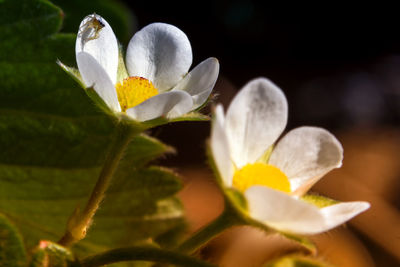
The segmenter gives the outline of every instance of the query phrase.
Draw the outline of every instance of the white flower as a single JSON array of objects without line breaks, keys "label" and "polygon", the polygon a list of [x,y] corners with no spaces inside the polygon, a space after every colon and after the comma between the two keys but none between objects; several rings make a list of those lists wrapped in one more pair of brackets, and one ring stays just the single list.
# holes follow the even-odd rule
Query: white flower
[{"label": "white flower", "polygon": [[118,42],[110,25],[99,15],[94,14],[85,17],[80,26],[76,43],[76,58],[80,74],[86,87],[92,87],[114,113],[124,112],[133,119],[140,121],[150,120],[162,116],[169,118],[178,117],[201,106],[208,98],[216,81],[219,70],[219,62],[214,58],[209,58],[202,62],[188,73],[190,67],[192,63],[192,52],[190,43],[186,35],[176,27],[168,24],[160,23],[154,23],[147,26],[135,34],[129,43],[126,54],[126,65],[128,74],[122,76],[117,72],[120,67]]},{"label": "white flower", "polygon": [[318,208],[314,205],[306,202],[300,198],[316,182],[324,175],[331,170],[341,166],[343,155],[342,146],[334,136],[326,130],[315,127],[301,127],[288,132],[275,146],[274,144],[286,126],[288,109],[286,98],[280,89],[268,80],[264,78],[259,78],[251,81],[236,95],[229,107],[225,118],[221,104],[216,107],[211,136],[211,149],[213,157],[223,183],[227,187],[233,187],[244,193],[247,203],[248,213],[250,217],[270,227],[283,232],[297,234],[316,234],[326,231],[343,223],[370,207],[368,202],[348,202],[335,204],[322,208]]}]

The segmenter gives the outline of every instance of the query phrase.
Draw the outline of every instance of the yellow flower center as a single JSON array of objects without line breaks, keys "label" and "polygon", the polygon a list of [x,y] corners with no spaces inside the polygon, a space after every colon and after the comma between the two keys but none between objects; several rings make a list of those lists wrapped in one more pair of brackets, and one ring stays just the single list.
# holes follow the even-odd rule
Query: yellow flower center
[{"label": "yellow flower center", "polygon": [[290,184],[288,179],[286,175],[278,168],[268,164],[260,163],[256,163],[252,164],[248,164],[243,167],[235,172],[233,179],[233,186],[242,192],[246,190],[250,187],[256,185],[266,186],[276,190],[279,190],[287,193],[291,192],[290,188]]},{"label": "yellow flower center", "polygon": [[123,80],[122,83],[117,83],[116,88],[118,99],[123,113],[128,109],[133,107],[158,94],[158,91],[150,81],[144,78],[140,77],[130,77]]}]

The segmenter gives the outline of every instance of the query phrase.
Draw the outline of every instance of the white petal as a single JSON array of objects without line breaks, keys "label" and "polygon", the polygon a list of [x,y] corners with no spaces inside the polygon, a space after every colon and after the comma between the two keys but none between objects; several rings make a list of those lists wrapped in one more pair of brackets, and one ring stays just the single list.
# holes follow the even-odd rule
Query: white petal
[{"label": "white petal", "polygon": [[312,233],[317,229],[325,225],[325,221],[320,211],[315,206],[308,204],[289,195],[264,186],[254,186],[245,191],[245,196],[248,202],[249,212],[251,217],[277,230],[288,233],[307,234]]},{"label": "white petal", "polygon": [[126,112],[127,114],[136,120],[141,121],[145,121],[157,118],[161,116],[166,116],[167,118],[171,118],[178,117],[186,113],[192,109],[193,103],[191,96],[185,92],[181,91],[172,91],[164,93],[155,96],[132,108],[128,109]]},{"label": "white petal", "polygon": [[346,202],[333,205],[323,208],[320,210],[325,218],[327,228],[324,231],[328,230],[342,224],[347,221],[351,219],[360,213],[368,209],[371,205],[367,202],[359,201],[355,201],[353,202]]},{"label": "white petal", "polygon": [[[81,52],[85,52],[91,55],[102,67],[110,78],[112,83],[116,83],[118,63],[118,42],[112,29],[105,19],[100,16],[94,14],[85,17],[81,23],[79,29],[76,41],[76,56]],[[105,26],[96,30],[92,21],[96,19]]]},{"label": "white petal", "polygon": [[116,112],[120,112],[121,110],[118,100],[116,90],[111,80],[106,72],[99,64],[95,58],[89,54],[85,52],[79,52],[76,57],[79,71],[86,86],[89,87],[93,87],[97,93],[112,110]]},{"label": "white petal", "polygon": [[286,99],[283,93],[280,89],[267,79],[263,78],[259,78],[251,81],[235,96],[227,112],[226,121],[226,128],[232,155],[232,159],[239,168],[248,163],[253,163],[275,142],[286,126],[288,109]]},{"label": "white petal", "polygon": [[269,164],[276,166],[287,175],[291,183],[292,192],[299,189],[301,191],[298,195],[304,194],[309,188],[323,176],[332,169],[340,167],[343,159],[343,149],[340,143],[331,133],[324,129],[315,127],[301,127],[293,130],[286,134],[278,143],[274,149],[270,157]]},{"label": "white petal", "polygon": [[154,23],[145,27],[134,35],[130,41],[127,49],[126,62],[128,72],[130,76],[140,76],[152,81],[156,88],[161,92],[168,90],[175,86],[187,73],[192,63],[192,51],[190,43],[184,32],[172,25],[161,23]]},{"label": "white petal", "polygon": [[233,165],[230,158],[230,152],[227,137],[224,128],[224,114],[223,108],[221,104],[218,104],[215,110],[214,117],[212,124],[211,135],[211,150],[213,157],[214,161],[219,172],[222,180],[225,186],[230,187],[232,184],[232,179],[234,170]]},{"label": "white petal", "polygon": [[219,61],[215,58],[208,58],[202,62],[198,65],[183,78],[173,90],[183,90],[189,93],[193,98],[194,105],[193,109],[200,107],[207,99],[215,85],[216,81],[218,77],[219,69]]},{"label": "white petal", "polygon": [[368,202],[350,202],[337,204],[321,209],[281,192],[262,186],[253,186],[246,191],[245,194],[249,207],[250,216],[259,221],[277,230],[288,233],[301,234],[318,234],[329,230],[349,220],[358,214],[369,208]]}]

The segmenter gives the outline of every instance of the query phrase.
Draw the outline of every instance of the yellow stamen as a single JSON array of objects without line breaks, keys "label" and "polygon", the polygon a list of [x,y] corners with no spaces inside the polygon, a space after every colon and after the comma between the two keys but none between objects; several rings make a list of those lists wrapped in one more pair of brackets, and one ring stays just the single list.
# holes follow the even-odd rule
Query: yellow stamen
[{"label": "yellow stamen", "polygon": [[122,83],[117,83],[116,88],[118,99],[123,113],[128,109],[133,107],[158,94],[158,91],[150,81],[144,78],[140,77],[130,77],[125,79],[124,79]]},{"label": "yellow stamen", "polygon": [[252,186],[257,185],[265,186],[288,193],[291,193],[289,181],[287,177],[281,170],[274,166],[262,163],[246,164],[242,169],[236,171],[233,178],[233,186],[239,190],[243,192]]}]

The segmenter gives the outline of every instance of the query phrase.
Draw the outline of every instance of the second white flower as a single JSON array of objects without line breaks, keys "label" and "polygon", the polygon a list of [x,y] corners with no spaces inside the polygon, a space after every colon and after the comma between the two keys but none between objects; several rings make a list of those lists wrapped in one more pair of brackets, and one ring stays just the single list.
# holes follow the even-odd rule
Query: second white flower
[{"label": "second white flower", "polygon": [[333,228],[345,222],[368,208],[370,203],[360,201],[340,203],[321,208],[315,206],[301,199],[311,186],[328,172],[342,165],[343,151],[342,146],[332,134],[322,128],[312,127],[301,127],[288,132],[275,146],[276,142],[286,126],[288,109],[286,98],[280,89],[267,79],[259,78],[251,81],[236,95],[229,107],[225,116],[221,104],[216,107],[211,136],[211,149],[214,160],[224,187],[232,187],[243,193],[247,203],[248,215],[252,218],[270,227],[283,232],[297,234],[314,234],[323,232]]}]

